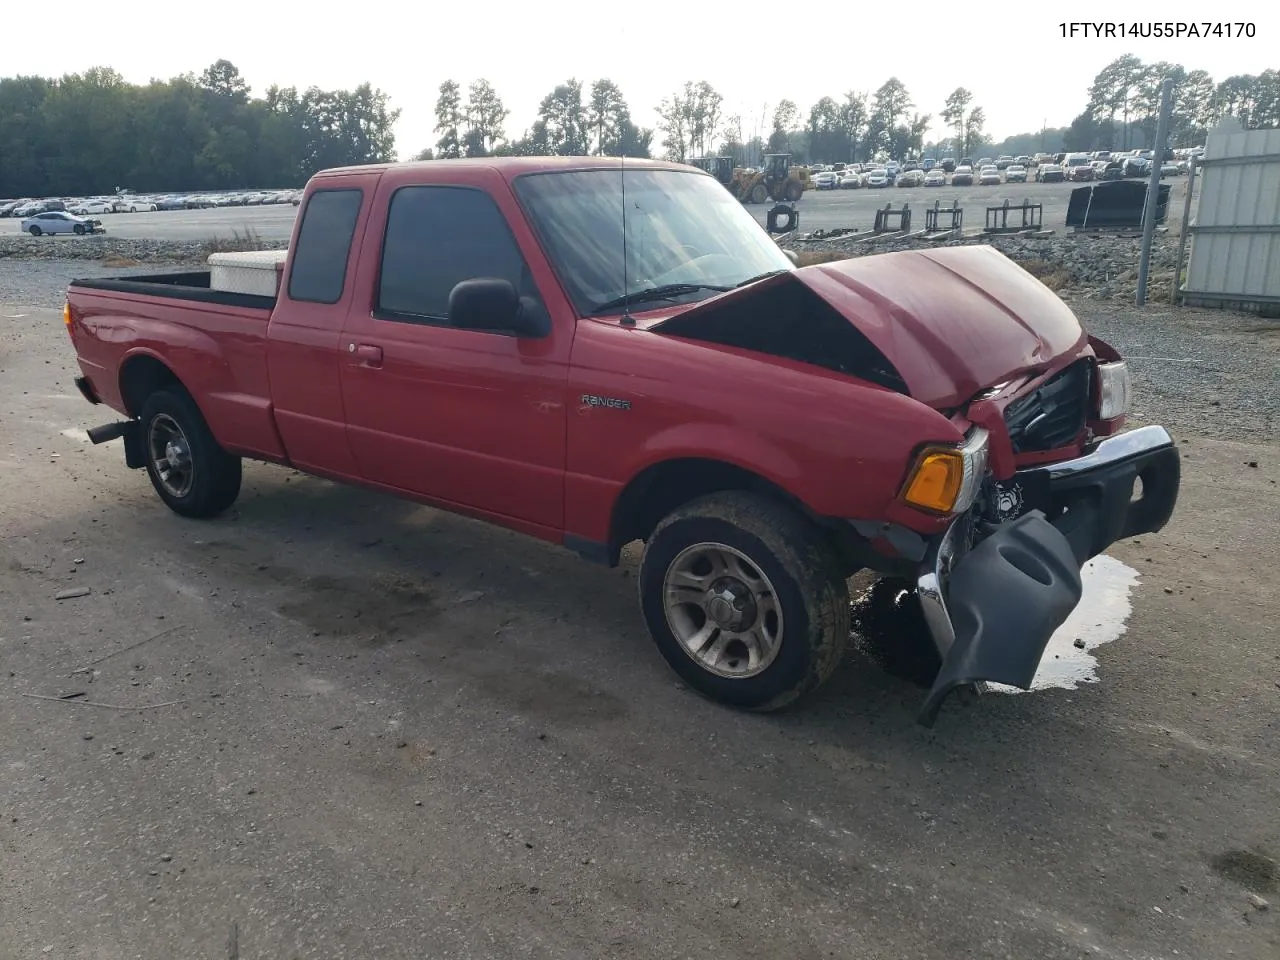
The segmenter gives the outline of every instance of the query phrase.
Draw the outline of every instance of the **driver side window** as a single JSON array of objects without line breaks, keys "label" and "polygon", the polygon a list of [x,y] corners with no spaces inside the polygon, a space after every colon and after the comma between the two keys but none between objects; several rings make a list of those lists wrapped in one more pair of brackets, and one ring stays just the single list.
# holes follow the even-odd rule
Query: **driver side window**
[{"label": "driver side window", "polygon": [[461,281],[483,277],[508,279],[522,296],[538,297],[529,269],[503,215],[491,197],[479,188],[447,186],[409,186],[398,189],[392,196],[384,238],[375,314],[379,319],[447,326],[450,291]]}]

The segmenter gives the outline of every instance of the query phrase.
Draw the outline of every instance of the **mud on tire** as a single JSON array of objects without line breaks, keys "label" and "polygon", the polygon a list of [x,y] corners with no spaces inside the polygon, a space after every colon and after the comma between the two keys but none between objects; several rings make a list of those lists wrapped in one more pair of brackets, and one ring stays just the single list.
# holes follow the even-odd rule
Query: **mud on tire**
[{"label": "mud on tire", "polygon": [[[689,686],[711,699],[742,709],[767,711],[779,709],[818,689],[837,668],[849,638],[850,608],[847,585],[817,528],[803,515],[781,503],[759,495],[737,491],[711,494],[680,507],[660,523],[647,542],[638,581],[641,606],[651,636],[664,658]],[[747,581],[770,589],[777,610],[776,653],[764,668],[733,675],[707,667],[679,638],[698,626],[696,604],[668,603],[669,574],[688,569],[683,558],[698,555],[688,549],[701,544],[730,548],[721,554],[764,577]],[[675,596],[685,601],[699,594],[702,586],[675,587]],[[709,640],[703,650],[714,649],[719,638],[712,626]],[[703,625],[713,623],[709,612]],[[706,573],[708,584],[717,575]]]},{"label": "mud on tire", "polygon": [[144,404],[139,419],[147,473],[159,496],[177,514],[192,518],[208,518],[220,514],[234,503],[240,490],[242,474],[241,459],[224,450],[213,436],[195,401],[184,390],[170,388],[154,392]]}]

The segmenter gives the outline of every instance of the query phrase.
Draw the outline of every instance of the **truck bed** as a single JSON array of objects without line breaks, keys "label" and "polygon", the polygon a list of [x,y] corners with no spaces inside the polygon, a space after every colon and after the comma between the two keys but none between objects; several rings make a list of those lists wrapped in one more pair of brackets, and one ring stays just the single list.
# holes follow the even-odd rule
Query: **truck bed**
[{"label": "truck bed", "polygon": [[186,300],[214,305],[269,310],[275,306],[276,297],[212,290],[210,284],[212,274],[210,270],[178,273],[130,275],[110,278],[89,278],[73,280],[69,286],[84,289],[156,297],[171,300]]},{"label": "truck bed", "polygon": [[267,354],[267,333],[276,297],[210,290],[211,271],[190,272],[73,280],[68,288],[70,331],[83,377],[94,396],[125,416],[136,417],[147,394],[172,378],[200,400],[202,411],[216,439],[238,454],[279,461],[285,456],[272,416]]}]

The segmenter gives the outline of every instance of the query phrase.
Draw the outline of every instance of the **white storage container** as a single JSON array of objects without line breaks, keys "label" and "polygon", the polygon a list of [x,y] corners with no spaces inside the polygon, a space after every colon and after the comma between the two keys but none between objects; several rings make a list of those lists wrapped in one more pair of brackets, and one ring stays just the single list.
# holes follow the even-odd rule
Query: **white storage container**
[{"label": "white storage container", "polygon": [[280,279],[288,250],[268,250],[264,251],[213,253],[207,258],[211,268],[210,289],[218,291],[274,297],[278,295]]}]

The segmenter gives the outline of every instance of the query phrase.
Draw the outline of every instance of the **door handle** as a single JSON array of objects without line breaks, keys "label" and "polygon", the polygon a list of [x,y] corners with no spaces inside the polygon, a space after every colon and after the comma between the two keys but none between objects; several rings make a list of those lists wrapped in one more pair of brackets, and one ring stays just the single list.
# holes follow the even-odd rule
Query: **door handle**
[{"label": "door handle", "polygon": [[348,346],[349,353],[368,364],[373,365],[377,365],[381,364],[383,357],[383,351],[381,347],[374,345],[350,343]]}]

